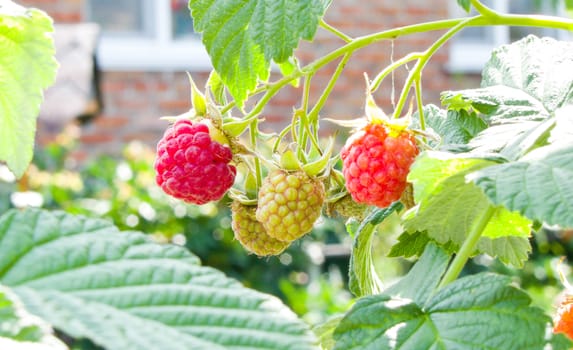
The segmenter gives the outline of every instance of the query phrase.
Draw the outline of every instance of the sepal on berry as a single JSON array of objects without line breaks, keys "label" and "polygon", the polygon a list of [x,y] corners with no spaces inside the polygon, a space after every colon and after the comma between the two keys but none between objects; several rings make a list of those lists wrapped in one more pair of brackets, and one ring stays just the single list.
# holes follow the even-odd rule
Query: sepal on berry
[{"label": "sepal on berry", "polygon": [[205,116],[207,112],[207,104],[205,96],[198,89],[192,78],[191,74],[188,71],[187,73],[191,87],[191,98],[192,106],[197,116]]},{"label": "sepal on berry", "polygon": [[313,177],[317,176],[322,173],[329,168],[331,157],[334,147],[334,137],[330,137],[329,144],[326,149],[320,157],[314,161],[308,163],[303,165],[302,168],[309,176]]}]

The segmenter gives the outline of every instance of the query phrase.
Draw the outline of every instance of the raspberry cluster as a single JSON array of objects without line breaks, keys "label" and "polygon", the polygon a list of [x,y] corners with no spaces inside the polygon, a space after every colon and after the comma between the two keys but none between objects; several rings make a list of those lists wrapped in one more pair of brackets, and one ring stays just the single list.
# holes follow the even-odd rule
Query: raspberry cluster
[{"label": "raspberry cluster", "polygon": [[156,182],[167,194],[193,204],[203,204],[221,199],[233,184],[236,174],[236,167],[230,163],[232,159],[232,153],[230,148],[211,139],[208,125],[203,122],[193,122],[187,119],[179,119],[165,131],[164,135],[157,145],[157,158],[155,162]]},{"label": "raspberry cluster", "polygon": [[341,151],[341,157],[343,161],[343,173],[348,191],[356,202],[381,207],[386,207],[400,198],[407,185],[407,176],[411,165],[419,152],[413,135],[407,131],[398,131],[395,136],[387,125],[379,123],[369,124],[349,138]]}]

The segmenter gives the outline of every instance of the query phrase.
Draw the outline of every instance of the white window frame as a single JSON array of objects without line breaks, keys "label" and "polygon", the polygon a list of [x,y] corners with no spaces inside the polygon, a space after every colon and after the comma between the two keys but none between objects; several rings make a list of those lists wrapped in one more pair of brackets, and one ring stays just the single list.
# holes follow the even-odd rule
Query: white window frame
[{"label": "white window frame", "polygon": [[[485,63],[489,60],[492,49],[510,42],[510,28],[507,26],[492,26],[485,29],[491,30],[492,34],[490,38],[479,41],[451,40],[449,47],[449,60],[446,66],[447,70],[453,73],[481,73]],[[491,7],[498,12],[507,13],[509,10],[509,0],[494,0]],[[465,14],[456,1],[449,1],[449,13],[454,16],[458,17]],[[564,31],[558,31],[558,39],[563,40],[571,40],[570,34]],[[563,1],[559,3],[558,14],[562,16],[566,16],[566,13]]]},{"label": "white window frame", "polygon": [[151,37],[140,36],[101,35],[97,51],[98,64],[103,71],[208,71],[212,69],[212,65],[208,55],[198,36],[191,38],[173,38],[172,29],[172,18],[170,4],[170,0],[141,0],[147,8],[143,11],[145,16],[152,16],[143,19],[151,21],[154,30]]}]

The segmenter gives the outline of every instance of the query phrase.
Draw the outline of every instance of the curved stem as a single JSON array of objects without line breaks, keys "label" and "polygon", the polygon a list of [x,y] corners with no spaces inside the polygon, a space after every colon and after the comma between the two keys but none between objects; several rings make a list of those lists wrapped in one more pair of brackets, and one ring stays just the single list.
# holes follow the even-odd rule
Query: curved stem
[{"label": "curved stem", "polygon": [[478,0],[470,0],[472,5],[480,14],[485,16],[488,17],[495,17],[499,15],[500,14],[486,6]]},{"label": "curved stem", "polygon": [[[420,125],[421,130],[425,131],[426,129],[425,118],[423,109],[422,86],[421,79],[421,75],[419,75],[415,80],[414,85],[415,83],[415,93],[417,104],[418,113]],[[425,136],[423,136],[423,142],[427,144],[427,140]]]},{"label": "curved stem", "polygon": [[308,119],[311,123],[318,119],[318,114],[326,102],[328,98],[343,70],[346,65],[352,54],[351,52],[347,52],[338,65],[329,82],[328,83],[319,99],[311,111],[308,115]]},{"label": "curved stem", "polygon": [[[258,129],[258,119],[254,118],[250,125],[250,136],[251,146],[255,149],[256,149]],[[262,183],[262,170],[260,161],[259,157],[254,157],[255,169],[255,177],[256,181],[257,193]]]},{"label": "curved stem", "polygon": [[353,39],[349,36],[343,33],[337,29],[333,27],[324,21],[324,19],[321,19],[319,23],[320,26],[324,29],[330,32],[346,42],[351,42]]},{"label": "curved stem", "polygon": [[442,278],[438,287],[439,289],[452,282],[458,277],[470,256],[474,253],[477,243],[495,211],[494,207],[490,205],[484,213],[477,224],[469,233],[466,239]]},{"label": "curved stem", "polygon": [[387,66],[378,74],[370,85],[370,92],[375,92],[378,88],[381,83],[385,78],[388,75],[393,71],[403,65],[411,61],[421,58],[422,54],[418,52],[414,52],[409,54]]},{"label": "curved stem", "polygon": [[[292,81],[301,77],[315,72],[324,66],[341,56],[356,51],[373,43],[385,40],[394,39],[403,36],[424,32],[441,30],[453,28],[461,23],[468,21],[468,18],[456,18],[422,23],[391,29],[356,38],[345,45],[332,51],[328,54],[317,59],[301,69],[266,86],[266,92],[261,99],[247,115],[246,118],[251,117],[259,114],[271,98],[283,87]],[[573,31],[573,19],[552,16],[530,15],[512,15],[500,14],[494,17],[488,17],[481,15],[470,18],[471,22],[466,24],[466,26],[505,25],[514,26],[526,26],[552,28]]]},{"label": "curved stem", "polygon": [[434,53],[452,37],[458,32],[473,22],[483,19],[482,15],[471,18],[469,18],[459,23],[453,27],[443,35],[426,50],[413,69],[410,73],[404,85],[393,115],[394,118],[399,118],[406,102],[412,84],[417,77],[421,77],[421,72]]},{"label": "curved stem", "polygon": [[302,110],[306,113],[308,110],[309,101],[310,97],[310,92],[311,80],[314,75],[315,74],[309,74],[305,77],[304,84],[303,99],[302,106]]}]

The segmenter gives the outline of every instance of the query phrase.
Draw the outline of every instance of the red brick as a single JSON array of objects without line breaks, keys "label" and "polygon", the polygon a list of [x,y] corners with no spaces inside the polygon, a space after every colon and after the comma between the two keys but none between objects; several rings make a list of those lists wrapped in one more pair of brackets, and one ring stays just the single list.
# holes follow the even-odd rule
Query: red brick
[{"label": "red brick", "polygon": [[172,100],[160,101],[158,106],[162,109],[171,110],[179,110],[183,112],[191,108],[191,103],[189,99],[185,100]]},{"label": "red brick", "polygon": [[100,128],[107,129],[113,129],[121,127],[125,125],[129,122],[128,118],[124,116],[101,115],[94,119],[94,125],[95,125]]},{"label": "red brick", "polygon": [[82,18],[82,15],[78,12],[73,12],[69,13],[63,12],[56,12],[51,14],[52,17],[56,23],[76,23],[81,22]]},{"label": "red brick", "polygon": [[85,134],[80,136],[80,142],[87,144],[94,144],[111,142],[114,138],[110,133],[95,133],[93,134]]}]

